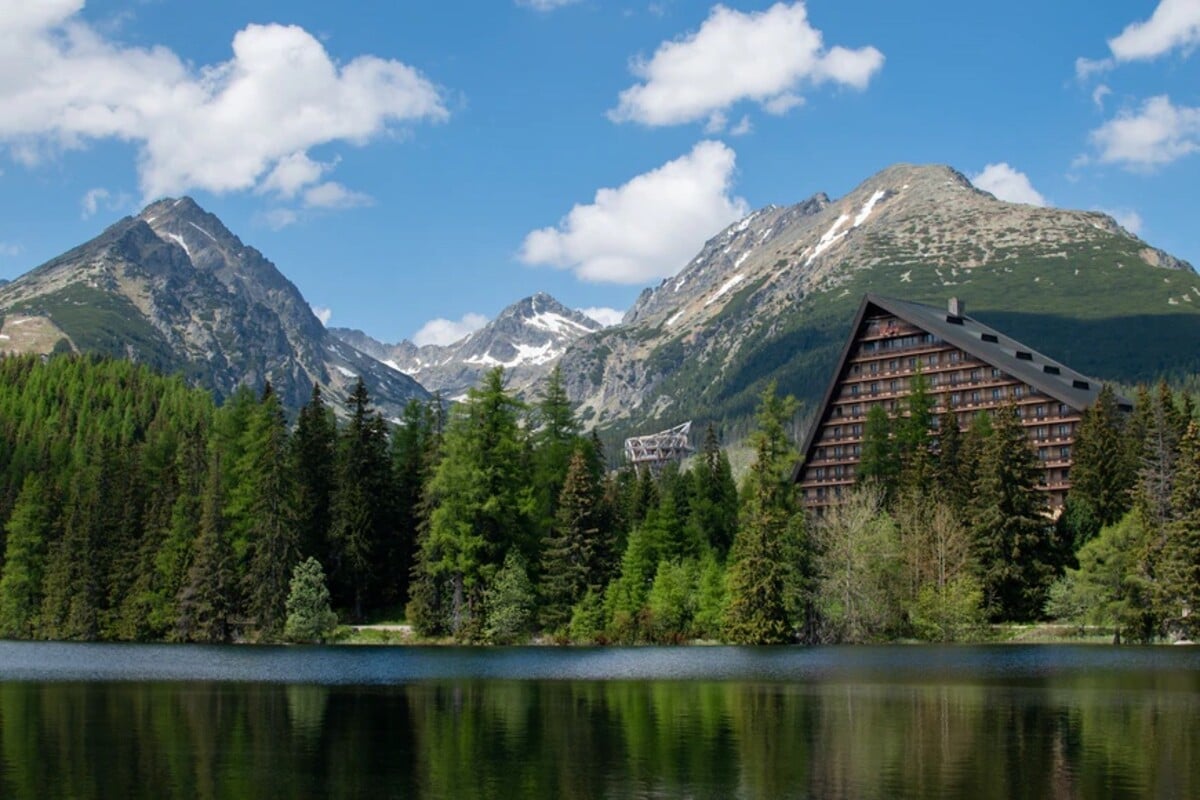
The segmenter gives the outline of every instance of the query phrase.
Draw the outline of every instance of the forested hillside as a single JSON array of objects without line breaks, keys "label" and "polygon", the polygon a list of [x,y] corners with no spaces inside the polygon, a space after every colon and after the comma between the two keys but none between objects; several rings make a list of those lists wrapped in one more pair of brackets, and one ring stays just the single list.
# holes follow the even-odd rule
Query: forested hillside
[{"label": "forested hillside", "polygon": [[[326,637],[325,582],[342,621],[405,613],[421,636],[468,642],[514,643],[536,636],[575,642],[673,642],[700,639],[750,643],[978,638],[985,623],[1054,617],[1106,626],[1139,641],[1197,635],[1190,610],[1200,604],[1200,432],[1194,406],[1166,389],[1140,391],[1134,414],[1124,417],[1107,388],[1081,424],[1066,512],[1055,521],[1044,512],[1035,456],[1014,413],[980,416],[967,431],[934,422],[927,393],[916,386],[897,422],[878,412],[869,420],[859,484],[845,503],[817,519],[805,517],[791,479],[797,453],[788,438],[797,404],[770,388],[760,396],[752,442],[755,461],[739,489],[712,428],[689,470],[608,472],[598,439],[581,431],[556,370],[539,402],[526,406],[507,392],[498,368],[444,417],[439,406],[412,401],[395,428],[374,412],[361,381],[346,400],[352,416],[339,426],[318,390],[290,428],[275,393],[240,391],[218,408],[207,394],[123,360],[61,356],[0,358],[0,636],[20,638],[206,641],[312,639]],[[302,596],[319,599],[302,625],[293,602]]]}]

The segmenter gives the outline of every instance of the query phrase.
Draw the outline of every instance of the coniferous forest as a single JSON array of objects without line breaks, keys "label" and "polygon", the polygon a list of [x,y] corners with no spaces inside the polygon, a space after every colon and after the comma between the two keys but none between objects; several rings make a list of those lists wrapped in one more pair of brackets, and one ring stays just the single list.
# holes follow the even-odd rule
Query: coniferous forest
[{"label": "coniferous forest", "polygon": [[859,482],[845,502],[820,517],[806,517],[790,477],[798,455],[788,435],[797,406],[768,387],[761,395],[751,444],[754,460],[739,487],[713,427],[686,468],[667,467],[659,474],[612,468],[598,437],[581,430],[556,372],[537,401],[525,405],[507,391],[499,368],[447,412],[439,401],[409,404],[397,425],[376,414],[361,380],[348,398],[349,418],[337,421],[318,388],[293,421],[272,391],[240,390],[218,408],[209,394],[126,361],[61,356],[0,358],[0,637],[37,639],[222,641],[320,640],[332,634],[334,610],[343,622],[405,616],[422,638],[497,643],[529,641],[624,643],[706,640],[753,643],[976,639],[986,636],[987,623],[1055,619],[1112,630],[1126,641],[1195,637],[1200,587],[1200,430],[1192,403],[1166,388],[1140,389],[1133,414],[1122,414],[1108,387],[1080,425],[1067,509],[1055,520],[1042,505],[1036,457],[1014,411],[979,417],[966,431],[939,422],[920,382],[896,421],[881,413],[869,419]]}]

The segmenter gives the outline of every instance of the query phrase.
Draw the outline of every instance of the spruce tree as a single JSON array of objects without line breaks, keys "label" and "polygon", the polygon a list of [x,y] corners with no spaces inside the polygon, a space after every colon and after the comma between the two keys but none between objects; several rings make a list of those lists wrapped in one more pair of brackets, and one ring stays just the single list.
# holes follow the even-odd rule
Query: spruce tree
[{"label": "spruce tree", "polygon": [[193,544],[193,554],[186,580],[179,590],[176,638],[185,641],[216,643],[229,641],[233,634],[232,623],[238,606],[235,558],[225,515],[226,500],[224,494],[220,452],[214,451],[211,457],[202,501],[198,535]]},{"label": "spruce tree", "polygon": [[294,491],[288,466],[288,431],[282,407],[269,387],[250,419],[246,432],[242,458],[235,471],[238,481],[230,504],[239,517],[233,523],[242,531],[249,548],[243,591],[251,623],[262,640],[273,640],[281,635],[286,616],[286,596],[299,551],[292,503]]},{"label": "spruce tree", "polygon": [[586,457],[582,449],[577,449],[572,459],[558,505],[556,521],[542,554],[540,623],[545,630],[552,632],[564,627],[570,620],[572,609],[589,587],[597,590],[601,587],[595,583],[601,569],[602,547],[600,541],[601,532],[596,518],[597,494]]},{"label": "spruce tree", "polygon": [[805,598],[809,570],[803,538],[802,516],[797,507],[794,487],[789,477],[796,458],[785,432],[796,408],[794,397],[778,398],[773,381],[761,396],[757,417],[758,425],[753,437],[756,459],[747,480],[741,523],[730,553],[728,606],[726,616],[726,635],[730,641],[743,644],[772,644],[793,641],[800,608]]},{"label": "spruce tree", "polygon": [[283,635],[286,640],[294,642],[322,642],[332,635],[337,625],[337,618],[330,606],[330,596],[326,586],[324,572],[319,561],[310,557],[295,565],[286,600],[286,620]]},{"label": "spruce tree", "polygon": [[331,526],[329,535],[332,591],[336,605],[350,607],[354,619],[361,620],[367,603],[374,599],[378,580],[392,580],[393,576],[378,574],[376,567],[393,516],[390,512],[391,463],[386,425],[370,406],[369,393],[360,377],[349,398],[351,417],[341,433],[337,452],[335,489],[331,501]]},{"label": "spruce tree", "polygon": [[557,513],[557,505],[579,437],[579,427],[574,417],[560,368],[557,364],[548,377],[541,397],[536,407],[533,421],[534,483],[541,511],[540,523],[544,530],[549,529]]},{"label": "spruce tree", "polygon": [[496,644],[512,644],[528,634],[533,620],[536,604],[536,596],[523,559],[515,549],[506,554],[503,564],[485,594],[485,610],[486,614],[485,633],[487,640]]},{"label": "spruce tree", "polygon": [[[480,388],[469,390],[467,401],[455,407],[444,438],[444,455],[427,486],[432,507],[427,535],[423,535],[418,556],[418,571],[437,587],[445,587],[450,598],[447,615],[450,631],[459,638],[474,638],[482,632],[482,603],[484,590],[499,569],[504,555],[515,548],[525,559],[540,558],[534,533],[535,497],[529,482],[524,438],[517,419],[522,405],[506,392],[500,367],[487,373]],[[430,587],[425,596],[438,597],[443,590]]]},{"label": "spruce tree", "polygon": [[892,424],[886,412],[881,404],[873,404],[868,412],[864,428],[861,457],[858,467],[858,481],[863,482],[873,482],[882,487],[889,496],[896,483],[900,470],[900,466],[895,444],[892,438]]},{"label": "spruce tree", "polygon": [[1200,423],[1190,421],[1180,442],[1172,499],[1173,519],[1168,528],[1168,535],[1163,547],[1162,562],[1156,593],[1156,603],[1172,632],[1194,640],[1200,633],[1200,625],[1195,621],[1200,614]]},{"label": "spruce tree", "polygon": [[978,566],[987,609],[992,619],[1020,621],[1033,619],[1041,613],[1046,591],[1062,565],[1063,557],[1045,512],[1044,502],[1038,493],[1039,464],[1013,406],[1008,406],[997,412],[994,430],[986,445],[979,465],[972,506],[974,555]]},{"label": "spruce tree", "polygon": [[289,443],[289,458],[294,479],[294,496],[292,502],[300,553],[305,558],[325,554],[328,548],[327,541],[331,520],[330,506],[333,487],[337,430],[332,410],[324,402],[319,384],[314,383],[310,400],[299,412],[295,429]]},{"label": "spruce tree", "polygon": [[1104,385],[1092,406],[1084,410],[1073,448],[1073,462],[1071,470],[1071,487],[1067,500],[1066,517],[1078,520],[1072,531],[1076,547],[1080,546],[1097,533],[1100,527],[1111,525],[1120,519],[1131,507],[1136,465],[1129,458],[1123,444],[1123,422],[1114,391],[1109,385]]},{"label": "spruce tree", "polygon": [[720,446],[714,426],[710,424],[707,428],[701,455],[692,470],[694,493],[691,503],[689,524],[694,527],[705,542],[712,547],[722,560],[726,557],[737,529],[738,500],[736,487],[728,458]]},{"label": "spruce tree", "polygon": [[44,483],[40,476],[31,473],[25,480],[6,526],[5,556],[0,574],[0,636],[7,638],[32,638],[36,628],[36,618],[41,602],[47,543],[50,535],[51,517]]}]

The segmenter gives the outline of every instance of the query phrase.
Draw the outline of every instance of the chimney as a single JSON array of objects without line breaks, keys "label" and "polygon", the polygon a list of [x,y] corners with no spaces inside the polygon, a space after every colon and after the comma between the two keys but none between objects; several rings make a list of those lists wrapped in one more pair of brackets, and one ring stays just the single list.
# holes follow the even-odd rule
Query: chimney
[{"label": "chimney", "polygon": [[953,297],[949,299],[948,308],[949,315],[956,317],[963,317],[965,312],[965,303],[957,297]]}]

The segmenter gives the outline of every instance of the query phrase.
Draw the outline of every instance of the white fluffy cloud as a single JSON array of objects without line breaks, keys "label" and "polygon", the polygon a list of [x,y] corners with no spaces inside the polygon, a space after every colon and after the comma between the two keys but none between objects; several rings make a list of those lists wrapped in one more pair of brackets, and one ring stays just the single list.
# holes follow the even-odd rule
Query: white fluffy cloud
[{"label": "white fluffy cloud", "polygon": [[443,318],[436,318],[428,322],[412,336],[412,342],[418,346],[432,345],[448,345],[456,342],[486,325],[490,321],[486,316],[476,313],[467,313],[460,320],[456,321]]},{"label": "white fluffy cloud", "polygon": [[0,241],[0,256],[9,257],[14,257],[20,254],[23,250],[22,246],[18,244]]},{"label": "white fluffy cloud", "polygon": [[1147,99],[1136,112],[1127,110],[1092,132],[1090,136],[1092,142],[1098,150],[1100,162],[1118,164],[1134,170],[1149,170],[1169,163],[1200,149],[1200,108],[1173,105],[1167,96],[1161,95]]},{"label": "white fluffy cloud", "polygon": [[1200,3],[1195,0],[1162,0],[1149,19],[1129,24],[1122,33],[1107,42],[1114,57],[1119,61],[1145,60],[1152,59],[1178,48],[1192,48],[1200,43]]},{"label": "white fluffy cloud", "polygon": [[317,165],[306,156],[309,148],[334,141],[365,142],[399,125],[448,117],[439,89],[415,69],[399,61],[367,55],[336,64],[315,37],[297,26],[249,25],[234,36],[230,60],[196,69],[165,47],[135,48],[113,42],[77,16],[84,0],[0,0],[0,142],[8,143],[11,156],[28,164],[56,151],[80,147],[92,140],[113,138],[137,145],[140,189],[149,197],[197,188],[220,192],[260,188],[287,196],[320,179],[330,165]]},{"label": "white fluffy cloud", "polygon": [[328,307],[312,305],[310,305],[312,312],[316,316],[323,326],[327,326],[333,315],[332,309]]},{"label": "white fluffy cloud", "polygon": [[372,201],[368,195],[350,190],[341,184],[333,181],[316,185],[304,190],[304,205],[311,208],[345,208],[369,205]]},{"label": "white fluffy cloud", "polygon": [[991,193],[999,199],[1007,202],[1020,203],[1038,206],[1048,206],[1046,198],[1033,187],[1027,175],[1013,168],[1005,162],[987,164],[980,173],[971,177],[971,181],[976,187]]},{"label": "white fluffy cloud", "polygon": [[608,114],[616,122],[632,121],[651,126],[670,125],[708,119],[710,126],[724,120],[724,111],[744,99],[759,103],[770,113],[780,114],[801,103],[800,87],[828,82],[863,90],[873,75],[881,68],[885,57],[872,46],[852,50],[838,45],[826,50],[821,33],[809,24],[804,2],[780,3],[764,11],[745,13],[716,5],[698,31],[680,39],[662,43],[650,59],[634,61],[631,71],[643,81],[620,92],[619,105]]},{"label": "white fluffy cloud", "polygon": [[607,327],[613,326],[618,324],[623,320],[624,312],[619,310],[607,307],[590,307],[578,309],[581,313]]},{"label": "white fluffy cloud", "polygon": [[526,264],[542,264],[571,270],[587,281],[638,284],[677,273],[713,233],[748,213],[747,201],[730,195],[736,156],[735,152],[721,142],[705,140],[697,144],[690,153],[636,177],[619,187],[598,189],[592,204],[575,206],[557,226],[533,231],[525,237],[519,256]]}]

